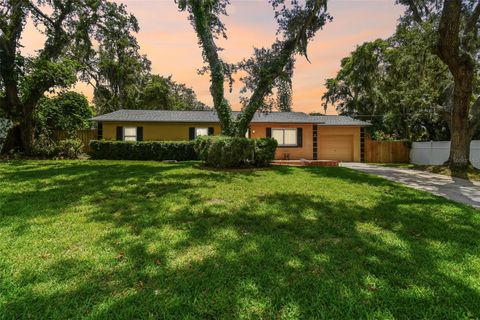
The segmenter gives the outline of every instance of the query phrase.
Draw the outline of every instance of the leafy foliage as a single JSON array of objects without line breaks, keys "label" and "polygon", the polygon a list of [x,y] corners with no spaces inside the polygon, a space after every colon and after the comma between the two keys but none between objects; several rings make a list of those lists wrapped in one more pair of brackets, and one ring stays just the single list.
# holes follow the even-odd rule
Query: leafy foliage
[{"label": "leafy foliage", "polygon": [[214,137],[202,136],[195,139],[195,151],[197,152],[199,159],[203,160],[207,166],[221,168],[232,168],[249,166],[253,165],[259,167],[268,166],[274,158],[277,145],[276,140],[270,138],[256,139],[250,139],[243,137],[215,136]]},{"label": "leafy foliage", "polygon": [[12,125],[10,120],[4,118],[0,118],[0,151],[1,151],[9,130]]},{"label": "leafy foliage", "polygon": [[341,68],[336,77],[326,81],[327,92],[323,96],[325,109],[330,103],[335,105],[339,113],[371,121],[373,125],[370,129],[372,133],[380,131],[387,135],[412,140],[434,140],[449,139],[449,134],[447,122],[443,115],[448,107],[448,103],[445,91],[451,84],[451,78],[445,65],[430,51],[432,39],[432,28],[411,26],[400,24],[393,36],[385,40],[380,39],[360,45],[349,57],[342,59]]},{"label": "leafy foliage", "polygon": [[79,93],[68,91],[60,94],[54,97],[43,97],[39,102],[34,114],[35,120],[35,127],[37,135],[40,134],[45,134],[50,137],[56,131],[65,131],[72,134],[81,129],[88,128],[90,124],[89,120],[87,120],[93,116],[93,111],[86,97]]},{"label": "leafy foliage", "polygon": [[[75,83],[77,76],[77,72],[84,70],[83,65],[88,63],[93,51],[92,41],[103,32],[104,22],[109,20],[111,12],[109,2],[105,0],[73,0],[57,1],[51,0],[17,1],[1,0],[0,5],[0,80],[2,84],[0,88],[0,109],[2,114],[13,122],[14,128],[10,131],[19,133],[18,139],[10,139],[18,142],[27,153],[31,152],[34,142],[33,113],[40,99],[47,93],[51,92],[55,89],[68,87]],[[39,33],[45,37],[44,45],[35,55],[29,56],[23,54],[21,50],[22,45],[21,41],[24,28],[30,18]]]},{"label": "leafy foliage", "polygon": [[60,140],[56,140],[44,134],[40,134],[37,138],[34,146],[33,147],[32,155],[42,158],[53,159],[77,159],[82,152],[83,145],[82,141],[77,138],[66,139]]},{"label": "leafy foliage", "polygon": [[[226,38],[226,28],[220,17],[227,14],[228,0],[176,0],[180,10],[189,12],[189,18],[196,33],[201,47],[204,60],[208,66],[204,70],[210,71],[211,83],[210,90],[213,100],[214,107],[222,124],[222,130],[225,135],[241,137],[245,135],[248,126],[255,113],[269,105],[268,100],[272,95],[276,86],[280,88],[280,95],[290,94],[284,85],[290,80],[293,71],[296,53],[306,57],[308,43],[319,29],[331,18],[326,11],[326,0],[308,0],[304,1],[270,0],[278,26],[277,31],[277,38],[270,48],[254,48],[253,56],[236,64],[229,64],[222,60],[219,55],[220,49],[214,41],[220,37]],[[233,118],[229,102],[225,98],[225,83],[227,79],[232,86],[232,74],[240,70],[244,71],[246,75],[241,80],[243,84],[242,92],[250,97],[242,97],[241,101],[244,106],[242,112],[237,118]],[[288,99],[282,96],[282,106],[288,105]]]},{"label": "leafy foliage", "polygon": [[94,88],[94,102],[97,113],[102,114],[122,109],[149,109],[172,110],[203,110],[209,108],[198,100],[194,91],[185,85],[177,83],[169,77],[151,74],[151,63],[146,55],[139,54],[139,46],[135,35],[139,30],[138,21],[133,15],[127,12],[125,5],[113,3],[105,3],[106,16],[95,38],[101,44],[89,61],[89,67],[85,73],[85,79],[92,79]]},{"label": "leafy foliage", "polygon": [[198,100],[194,91],[190,88],[183,84],[180,84],[171,79],[173,77],[163,77],[159,75],[150,75],[146,77],[144,86],[140,94],[140,103],[129,107],[129,109],[152,109],[167,110],[206,110],[210,108]]},{"label": "leafy foliage", "polygon": [[194,148],[194,141],[143,141],[139,142],[117,141],[111,141],[101,140],[99,141],[91,141],[90,146],[92,150],[91,155],[93,159],[127,160],[155,160],[159,161],[168,160],[184,161],[191,160],[196,160],[197,158]]},{"label": "leafy foliage", "polygon": [[78,158],[82,151],[83,145],[82,141],[78,139],[63,139],[65,140],[60,140],[57,145],[56,152],[58,157],[62,159],[74,159]]},{"label": "leafy foliage", "polygon": [[450,107],[445,114],[451,131],[451,146],[449,160],[449,166],[452,171],[465,171],[469,164],[470,142],[480,124],[480,96],[478,87],[480,48],[480,2],[473,0],[445,0],[441,1],[433,0],[397,0],[408,7],[404,20],[408,23],[416,25],[421,27],[430,23],[434,23],[434,45],[432,49],[435,53],[445,64],[450,72],[453,79],[453,84],[450,93]]},{"label": "leafy foliage", "polygon": [[133,15],[127,12],[125,5],[113,3],[105,3],[106,16],[95,38],[101,44],[89,63],[90,68],[86,71],[87,79],[92,77],[94,88],[94,102],[98,113],[102,114],[125,108],[131,108],[140,104],[140,94],[144,85],[145,77],[149,74],[151,63],[146,56],[139,53],[139,46],[135,35],[139,30],[138,21]]},{"label": "leafy foliage", "polygon": [[277,149],[278,144],[277,140],[270,138],[260,138],[255,140],[254,164],[258,167],[264,167],[269,166],[272,161],[275,157],[276,147]]}]

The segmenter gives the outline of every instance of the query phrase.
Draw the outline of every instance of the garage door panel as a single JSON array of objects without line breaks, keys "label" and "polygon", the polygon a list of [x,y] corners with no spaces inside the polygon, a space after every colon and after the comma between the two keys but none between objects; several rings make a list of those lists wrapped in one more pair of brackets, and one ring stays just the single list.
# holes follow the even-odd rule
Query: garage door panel
[{"label": "garage door panel", "polygon": [[318,147],[318,158],[322,160],[352,161],[353,161],[353,135],[328,135],[324,136],[319,136]]}]

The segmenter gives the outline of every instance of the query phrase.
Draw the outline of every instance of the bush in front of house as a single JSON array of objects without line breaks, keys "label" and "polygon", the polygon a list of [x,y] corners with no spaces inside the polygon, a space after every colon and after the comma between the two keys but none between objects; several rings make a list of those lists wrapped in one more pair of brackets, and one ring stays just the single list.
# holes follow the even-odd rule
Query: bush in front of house
[{"label": "bush in front of house", "polygon": [[212,137],[202,136],[195,139],[195,149],[199,159],[203,160],[207,166],[222,168],[230,168],[250,166],[255,166],[260,167],[269,165],[274,158],[276,148],[277,144],[276,140],[270,138],[254,139],[239,137],[218,136]]},{"label": "bush in front of house", "polygon": [[42,134],[35,141],[33,149],[33,155],[37,157],[43,158],[54,159],[77,159],[82,152],[83,144],[81,140],[74,138],[59,140],[54,140],[47,136]]},{"label": "bush in front of house", "polygon": [[172,160],[181,161],[196,160],[197,156],[194,149],[194,141],[141,141],[139,142],[119,141],[94,140],[90,142],[91,151],[90,154],[93,159],[126,160],[158,160],[156,161]]},{"label": "bush in front of house", "polygon": [[275,154],[278,143],[276,139],[270,138],[260,138],[255,140],[255,147],[254,162],[257,167],[262,167],[270,165],[271,161],[275,158]]},{"label": "bush in front of house", "polygon": [[81,140],[79,139],[65,139],[57,142],[56,145],[55,151],[55,155],[57,158],[66,159],[77,159],[80,155],[82,152],[83,144]]}]

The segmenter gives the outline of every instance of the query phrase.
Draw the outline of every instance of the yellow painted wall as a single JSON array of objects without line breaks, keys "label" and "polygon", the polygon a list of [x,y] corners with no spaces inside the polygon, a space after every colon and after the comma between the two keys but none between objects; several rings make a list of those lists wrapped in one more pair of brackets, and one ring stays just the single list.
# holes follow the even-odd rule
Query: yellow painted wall
[{"label": "yellow painted wall", "polygon": [[[214,134],[218,136],[221,132],[220,124],[216,123],[169,123],[147,122],[103,122],[103,138],[106,140],[116,140],[116,127],[121,126],[126,127],[130,126],[134,127],[143,126],[143,135],[145,141],[152,140],[176,141],[183,140],[189,140],[189,128],[194,127],[203,128],[214,127]],[[303,128],[303,145],[301,148],[297,147],[278,147],[276,153],[275,159],[283,159],[287,156],[291,159],[299,159],[304,158],[309,160],[313,159],[313,124],[281,124],[273,123],[267,124],[253,123],[250,129],[252,138],[259,138],[266,137],[266,128]],[[353,142],[353,155],[354,161],[360,161],[360,127],[343,126],[318,126],[318,145],[320,146],[322,140],[322,136],[331,135],[348,135],[352,136]]]},{"label": "yellow painted wall", "polygon": [[[318,145],[319,149],[322,142],[322,136],[332,135],[337,136],[343,135],[352,136],[353,142],[353,161],[360,162],[360,127],[344,126],[318,126]],[[329,158],[325,160],[330,160]],[[323,159],[318,159],[321,160]]]},{"label": "yellow painted wall", "polygon": [[285,128],[302,128],[303,130],[302,147],[278,147],[276,151],[275,159],[280,160],[284,159],[287,157],[292,160],[296,159],[295,160],[303,158],[306,159],[313,159],[313,124],[279,124],[275,123],[265,124],[260,124],[253,123],[251,126],[251,138],[262,138],[266,137],[266,128],[278,129]]},{"label": "yellow painted wall", "polygon": [[203,128],[214,127],[214,134],[217,135],[221,133],[221,126],[217,123],[169,123],[147,122],[103,122],[103,138],[106,140],[116,140],[116,126],[130,127],[128,126],[137,127],[143,127],[143,140],[146,141],[150,140],[167,141],[172,141],[189,140],[189,128],[194,127]]}]

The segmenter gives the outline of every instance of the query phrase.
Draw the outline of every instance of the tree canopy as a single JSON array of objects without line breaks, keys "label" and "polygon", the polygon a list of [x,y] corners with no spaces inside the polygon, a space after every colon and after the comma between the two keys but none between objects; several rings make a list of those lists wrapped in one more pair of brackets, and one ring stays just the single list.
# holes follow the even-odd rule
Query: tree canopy
[{"label": "tree canopy", "polygon": [[89,120],[93,115],[93,111],[86,97],[82,94],[71,91],[67,92],[63,92],[53,97],[43,97],[39,102],[34,114],[35,127],[38,134],[52,135],[55,131],[64,131],[73,133],[80,129],[88,128],[90,124]]},{"label": "tree canopy", "polygon": [[[7,140],[7,147],[22,147],[27,154],[31,152],[34,140],[33,113],[39,101],[45,93],[50,92],[57,88],[65,88],[74,84],[77,79],[77,73],[83,68],[83,64],[91,56],[93,39],[108,16],[107,1],[99,0],[67,0],[63,1],[47,0],[30,1],[16,0],[0,0],[0,108],[1,116],[7,118],[13,122],[14,126],[10,131],[10,136]],[[24,55],[21,50],[22,45],[22,34],[27,23],[32,23],[39,35],[45,38],[42,48],[34,55]]]},{"label": "tree canopy", "polygon": [[451,145],[449,161],[450,168],[454,170],[465,170],[469,164],[470,144],[472,138],[480,123],[480,97],[478,93],[478,83],[480,48],[479,30],[480,26],[480,2],[476,0],[397,0],[408,7],[404,21],[421,27],[433,22],[434,26],[434,36],[435,42],[432,49],[448,68],[453,78],[453,82],[449,112],[446,114],[451,132]]},{"label": "tree canopy", "polygon": [[388,136],[408,139],[412,141],[419,140],[434,140],[449,139],[449,134],[446,119],[444,115],[448,107],[448,100],[445,92],[452,82],[447,68],[438,57],[430,51],[433,30],[426,27],[421,28],[402,23],[398,27],[396,33],[386,40],[380,39],[362,44],[348,57],[342,59],[341,68],[336,77],[326,81],[327,92],[323,96],[325,109],[330,103],[334,104],[340,113],[348,115],[373,122],[372,133],[379,131]]},{"label": "tree canopy", "polygon": [[[266,105],[265,101],[271,95],[276,85],[284,85],[291,77],[295,63],[295,54],[307,57],[307,48],[309,42],[331,17],[327,12],[327,5],[326,0],[310,0],[302,1],[270,0],[277,24],[277,40],[268,48],[254,48],[253,56],[235,64],[226,63],[219,55],[220,48],[216,45],[216,40],[220,37],[227,38],[227,31],[221,17],[227,14],[228,0],[175,0],[181,10],[188,12],[191,23],[197,35],[204,59],[207,65],[206,69],[210,74],[211,85],[210,90],[213,100],[213,105],[221,122],[223,134],[244,136],[251,120],[256,112]],[[247,96],[242,97],[243,110],[237,118],[233,118],[230,105],[225,96],[225,82],[233,83],[232,74],[240,70],[247,74],[241,79],[243,86],[242,92]],[[283,86],[280,93],[288,93]]]}]

